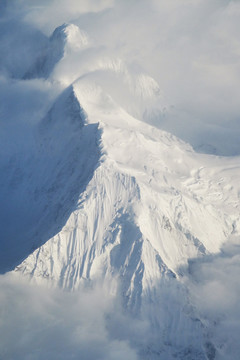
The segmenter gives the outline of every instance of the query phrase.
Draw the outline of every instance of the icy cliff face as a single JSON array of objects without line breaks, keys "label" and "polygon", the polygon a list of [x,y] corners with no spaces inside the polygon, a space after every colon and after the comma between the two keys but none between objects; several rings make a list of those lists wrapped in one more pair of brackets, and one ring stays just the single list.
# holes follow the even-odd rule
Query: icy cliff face
[{"label": "icy cliff face", "polygon": [[[24,149],[19,146],[13,154],[10,161],[6,159],[2,166],[1,185],[2,189],[1,196],[1,228],[2,232],[0,261],[1,265],[1,273],[9,270],[15,266],[33,251],[59,231],[65,223],[76,205],[79,193],[83,190],[91,177],[97,164],[99,155],[98,145],[98,135],[97,125],[86,125],[84,112],[80,107],[71,87],[65,90],[47,114]],[[14,219],[14,226],[10,225]]]}]

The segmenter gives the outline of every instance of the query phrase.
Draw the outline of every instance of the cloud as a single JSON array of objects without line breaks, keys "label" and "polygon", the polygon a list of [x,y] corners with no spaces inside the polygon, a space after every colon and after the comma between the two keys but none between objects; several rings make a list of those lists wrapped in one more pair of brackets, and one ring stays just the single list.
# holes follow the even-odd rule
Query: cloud
[{"label": "cloud", "polygon": [[[240,4],[235,1],[200,1],[133,1],[129,2],[115,1],[115,5],[108,11],[90,18],[86,15],[80,18],[78,24],[86,29],[98,42],[106,47],[110,53],[121,58],[133,68],[137,66],[157,80],[164,94],[169,106],[174,105],[174,111],[168,112],[164,122],[162,118],[154,122],[155,125],[173,133],[187,141],[197,148],[201,147],[204,143],[215,148],[217,153],[224,155],[233,155],[240,152],[238,139],[240,134],[239,118],[240,102],[238,87],[240,76],[238,35],[240,28],[237,14],[240,10]],[[228,143],[227,149],[223,146]]]},{"label": "cloud", "polygon": [[210,255],[200,260],[193,261],[190,266],[190,276],[185,279],[190,292],[190,297],[193,304],[198,315],[202,320],[205,325],[208,332],[209,339],[213,342],[218,352],[219,359],[237,359],[240,351],[240,346],[238,341],[240,330],[240,303],[239,305],[240,289],[239,277],[240,269],[240,237],[232,237],[219,254],[215,255]]},{"label": "cloud", "polygon": [[5,359],[31,360],[44,359],[60,360],[70,359],[93,360],[97,359],[101,360],[134,360],[138,358],[135,350],[130,347],[128,340],[124,339],[120,340],[114,339],[114,332],[110,335],[107,329],[107,318],[118,316],[124,320],[127,329],[129,321],[120,311],[113,297],[108,295],[106,288],[98,286],[87,289],[82,288],[75,292],[68,292],[57,289],[50,289],[40,285],[36,286],[18,276],[9,274],[0,277],[0,305],[1,309],[0,318],[0,358]]},{"label": "cloud", "polygon": [[48,82],[36,79],[28,81],[10,80],[5,76],[0,76],[0,143],[1,141],[0,150],[1,155],[0,160],[1,167],[8,163],[10,156],[31,151],[31,147],[34,147],[34,128],[45,115],[54,100],[59,92],[59,87],[56,86]]},{"label": "cloud", "polygon": [[90,0],[92,1],[84,0],[79,1],[77,0],[59,0],[41,1],[37,0],[33,1],[29,0],[24,0],[23,4],[26,10],[25,20],[30,23],[31,23],[44,30],[44,32],[50,34],[58,26],[65,22],[73,21],[83,14],[88,13],[98,13],[103,11],[109,8],[113,5],[113,0]]}]

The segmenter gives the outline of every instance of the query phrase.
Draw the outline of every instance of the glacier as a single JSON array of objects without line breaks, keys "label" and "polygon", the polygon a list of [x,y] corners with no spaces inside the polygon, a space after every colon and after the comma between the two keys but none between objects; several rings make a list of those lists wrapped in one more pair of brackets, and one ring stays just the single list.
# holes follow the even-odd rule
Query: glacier
[{"label": "glacier", "polygon": [[[197,153],[191,145],[154,125],[157,118],[161,123],[170,109],[157,81],[140,69],[134,69],[121,59],[105,53],[87,33],[74,24],[65,23],[55,29],[49,38],[36,32],[41,41],[29,56],[30,62],[14,72],[8,59],[0,65],[15,81],[28,83],[30,87],[38,81],[48,87],[57,87],[56,96],[38,115],[38,119],[12,148],[5,140],[5,132],[0,136],[10,155],[1,158],[1,237],[0,270],[2,274],[11,271],[10,276],[17,282],[23,279],[40,289],[44,285],[63,294],[68,293],[84,294],[90,288],[101,287],[105,289],[106,302],[118,302],[121,311],[131,324],[145,322],[147,330],[143,334],[138,330],[133,334],[125,329],[117,331],[122,322],[112,314],[106,319],[107,337],[113,337],[114,341],[126,341],[133,350],[129,350],[129,359],[187,359],[202,360],[227,359],[229,348],[223,345],[229,341],[219,335],[215,317],[206,319],[192,293],[192,283],[199,283],[200,266],[206,259],[217,258],[227,244],[239,241],[239,203],[240,191],[238,177],[240,166],[239,156],[226,157]],[[83,358],[92,359],[97,356],[86,352]],[[118,356],[111,353],[109,359],[121,359],[122,353]],[[234,360],[235,352],[228,358]]]}]

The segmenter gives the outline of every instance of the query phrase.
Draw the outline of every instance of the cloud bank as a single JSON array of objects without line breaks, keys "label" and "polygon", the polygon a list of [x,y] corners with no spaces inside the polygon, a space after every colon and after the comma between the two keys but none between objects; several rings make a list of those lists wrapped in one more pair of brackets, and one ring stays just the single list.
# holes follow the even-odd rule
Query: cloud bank
[{"label": "cloud bank", "polygon": [[186,284],[190,290],[190,296],[198,315],[203,321],[207,327],[209,339],[212,340],[217,350],[217,359],[237,359],[240,352],[239,338],[240,328],[240,307],[239,303],[240,291],[239,277],[240,269],[240,241],[239,237],[232,237],[228,243],[223,248],[220,254],[207,256],[201,260],[197,260],[191,263],[189,269],[190,275],[186,280]]},{"label": "cloud bank", "polygon": [[107,318],[109,323],[117,316],[128,331],[131,325],[127,317],[122,314],[114,298],[108,294],[104,287],[97,286],[91,289],[82,289],[76,292],[66,292],[56,289],[49,289],[43,286],[30,284],[20,276],[6,275],[0,277],[0,301],[1,313],[0,330],[1,334],[0,343],[0,358],[5,360],[16,359],[22,360],[43,359],[61,360],[72,359],[78,359],[87,360],[91,359],[116,360],[134,360],[138,358],[136,352],[129,344],[127,339],[118,340],[114,338],[114,329],[110,334],[107,329]]},{"label": "cloud bank", "polygon": [[[129,1],[112,0],[90,1],[37,1],[22,0],[21,4],[5,1],[5,20],[1,23],[5,40],[1,39],[0,44],[5,49],[11,43],[6,61],[11,70],[20,75],[24,66],[41,51],[47,36],[50,36],[55,28],[65,22],[74,23],[87,32],[94,42],[94,49],[83,55],[86,64],[99,57],[99,48],[105,56],[121,59],[133,72],[141,70],[155,79],[164,95],[164,106],[167,105],[167,111],[163,115],[150,120],[154,125],[171,132],[189,142],[200,152],[214,152],[221,155],[235,155],[240,153],[239,139],[240,131],[239,121],[240,105],[239,91],[240,69],[239,61],[240,43],[238,37],[240,29],[239,21],[240,5],[238,1],[230,0],[215,0],[210,2],[206,0],[182,1],[133,0]],[[68,68],[79,74],[75,59],[68,63]],[[31,51],[31,56],[26,57],[26,46],[28,55]],[[82,74],[90,69],[85,67]],[[34,37],[40,38],[34,42]]]}]

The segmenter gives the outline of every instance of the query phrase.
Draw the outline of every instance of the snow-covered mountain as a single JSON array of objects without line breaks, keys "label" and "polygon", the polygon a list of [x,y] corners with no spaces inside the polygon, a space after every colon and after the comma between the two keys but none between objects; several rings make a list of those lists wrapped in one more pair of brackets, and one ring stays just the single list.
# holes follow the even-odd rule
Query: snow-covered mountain
[{"label": "snow-covered mountain", "polygon": [[142,71],[133,71],[129,65],[116,57],[106,56],[102,49],[93,44],[89,36],[75,25],[65,24],[56,29],[49,39],[45,40],[44,50],[33,62],[20,81],[44,78],[59,85],[60,93],[39,123],[33,126],[31,140],[24,150],[18,151],[5,161],[1,179],[1,201],[4,206],[1,228],[3,236],[1,245],[0,262],[2,272],[15,268],[13,276],[23,275],[36,283],[47,283],[51,287],[58,287],[72,291],[93,284],[106,284],[110,295],[119,299],[122,308],[132,321],[139,319],[147,321],[151,330],[144,340],[140,337],[128,340],[136,350],[140,359],[210,359],[220,359],[222,349],[220,344],[215,341],[208,325],[199,315],[191,300],[185,280],[195,260],[219,253],[222,247],[229,239],[240,235],[239,199],[240,191],[238,176],[240,169],[239,157],[228,158],[196,153],[191,146],[169,133],[152,126],[156,118],[161,119],[168,108],[157,81]]},{"label": "snow-covered mountain", "polygon": [[[218,252],[225,241],[233,234],[239,234],[238,192],[239,187],[233,176],[239,169],[239,158],[225,159],[196,154],[190,147],[173,136],[150,126],[132,117],[112,100],[110,96],[92,81],[82,79],[75,82],[55,103],[41,125],[41,132],[44,132],[43,150],[52,155],[59,146],[57,139],[61,139],[61,152],[57,151],[56,183],[51,187],[51,191],[58,200],[58,209],[64,208],[69,200],[58,196],[64,185],[68,191],[78,191],[78,200],[71,203],[71,214],[60,233],[55,229],[56,235],[33,253],[16,269],[38,282],[45,278],[50,284],[72,290],[78,288],[81,283],[96,281],[117,277],[119,282],[117,292],[124,306],[133,317],[143,313],[151,319],[153,336],[158,339],[157,348],[149,350],[150,358],[157,358],[160,353],[167,358],[174,358],[174,354],[180,359],[204,359],[209,344],[207,332],[194,317],[194,312],[189,309],[187,293],[181,282],[181,278],[188,270],[188,260]],[[71,146],[80,150],[73,154],[75,162],[58,170],[58,166],[66,161],[64,152],[70,148],[68,134],[74,123],[74,136],[70,137]],[[169,287],[173,288],[173,303],[178,295],[182,298],[179,304],[172,304]],[[89,178],[84,190],[82,176]],[[76,136],[78,128],[83,129],[81,137]],[[59,226],[59,221],[56,217],[55,224]],[[41,229],[47,226],[41,222]],[[144,359],[146,349],[142,349]],[[80,189],[76,189],[75,180]],[[55,207],[52,212],[56,216]],[[47,215],[49,223],[52,219]],[[72,151],[68,157],[73,157]],[[182,304],[183,298],[186,304]]]},{"label": "snow-covered mountain", "polygon": [[[143,264],[146,269],[151,265],[159,270],[165,269],[170,276],[181,274],[181,267],[187,264],[188,259],[219,251],[221,246],[231,234],[236,233],[239,219],[236,209],[238,205],[238,184],[234,182],[234,173],[239,170],[239,158],[228,159],[196,154],[190,147],[173,136],[150,126],[132,117],[121,108],[96,84],[83,79],[77,81],[61,95],[40,125],[41,145],[45,154],[59,164],[67,163],[68,167],[57,174],[57,181],[61,184],[67,182],[67,187],[71,187],[71,175],[78,172],[89,180],[85,189],[79,189],[77,205],[72,204],[72,214],[62,231],[52,241],[53,250],[49,250],[50,241],[30,257],[47,267],[42,271],[52,279],[69,287],[77,286],[82,277],[86,279],[102,272],[104,274],[114,267],[113,255],[116,251],[116,262],[121,258],[123,262],[119,266],[124,268],[137,243],[137,255],[134,253],[135,271]],[[41,257],[45,250],[52,257],[51,252],[58,254],[61,267],[57,266],[58,275],[51,261],[48,265]],[[80,148],[76,154],[71,152],[67,161],[63,158],[70,146],[76,149]],[[156,272],[151,268],[142,272],[152,276]],[[58,193],[60,186],[51,187],[53,193]],[[77,137],[79,130],[87,132],[85,136]],[[64,206],[67,200],[59,201],[59,207]],[[63,253],[56,250],[67,244]],[[123,247],[126,258],[118,252]],[[122,243],[128,239],[128,249]],[[73,166],[68,159],[76,159]],[[33,269],[39,270],[34,260]],[[45,164],[49,165],[49,161],[45,159]],[[93,143],[93,149],[88,145]],[[83,181],[78,179],[79,185]],[[141,254],[146,258],[144,262]]]}]

